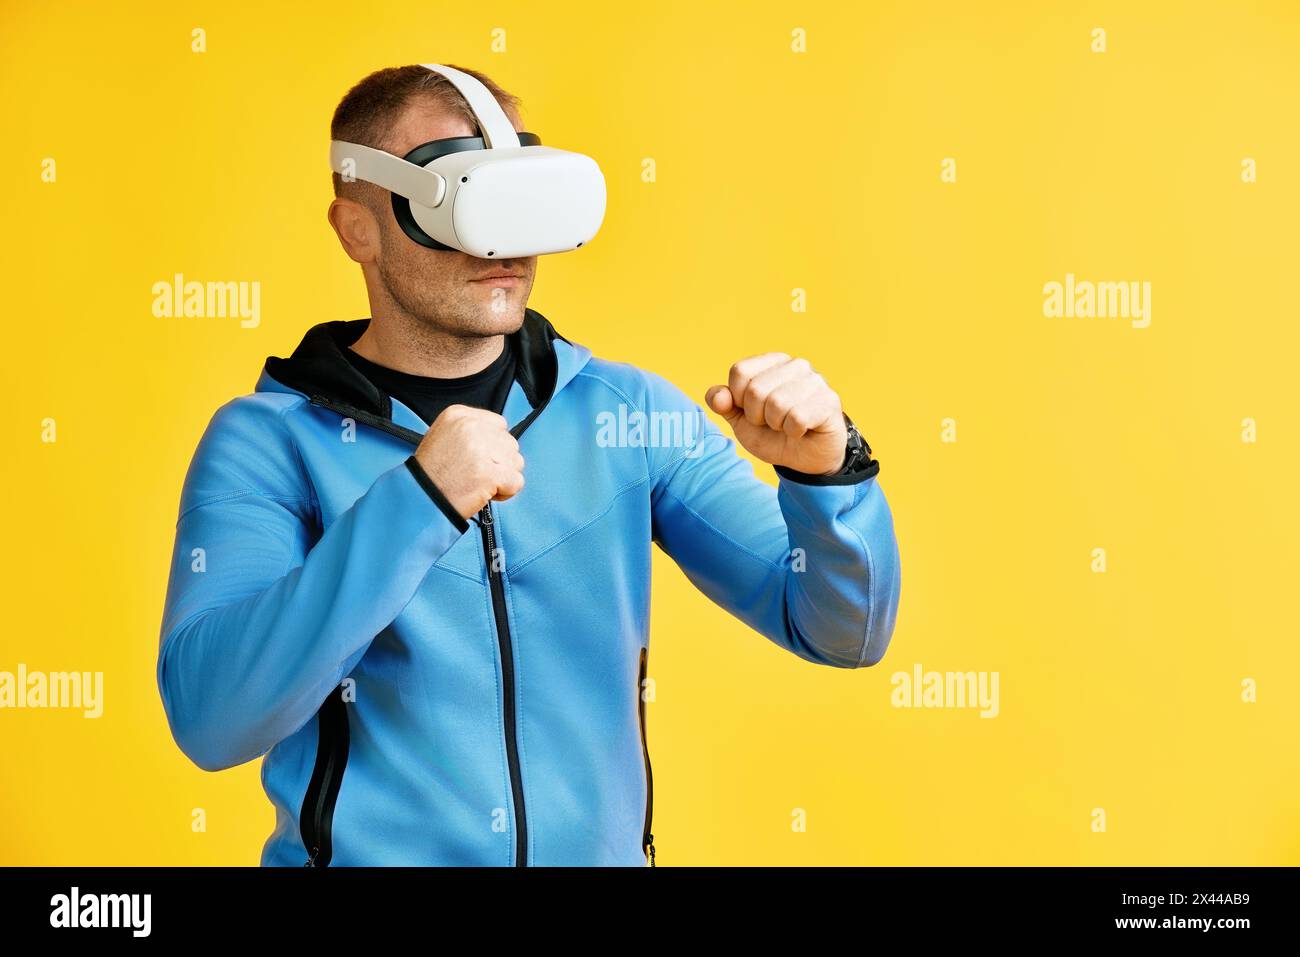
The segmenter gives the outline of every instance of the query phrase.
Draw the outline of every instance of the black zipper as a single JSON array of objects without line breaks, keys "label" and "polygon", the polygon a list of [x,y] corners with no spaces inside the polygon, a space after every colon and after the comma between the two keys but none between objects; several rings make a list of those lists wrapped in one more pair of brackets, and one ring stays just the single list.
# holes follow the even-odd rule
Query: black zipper
[{"label": "black zipper", "polygon": [[647,741],[645,686],[648,666],[648,648],[642,648],[640,654],[639,677],[637,687],[640,730],[647,785],[647,792],[643,834],[643,853],[647,855],[650,867],[655,867],[655,849],[652,828],[653,802],[653,776]]},{"label": "black zipper", "polygon": [[515,703],[515,680],[513,651],[505,598],[502,574],[498,568],[493,511],[490,502],[480,510],[480,525],[501,660],[503,711],[507,757],[516,829],[516,844],[515,865],[521,867],[527,866],[527,829],[525,803],[518,754]]},{"label": "black zipper", "polygon": [[[493,511],[490,502],[478,512],[500,654],[503,680],[503,718],[510,784],[514,809],[516,843],[515,866],[527,866],[527,825],[516,730],[514,660],[502,576],[494,567],[495,540]],[[342,729],[344,744],[343,760],[335,766],[329,763],[319,784],[315,772],[306,797],[322,804],[323,836],[320,826],[314,831],[315,843],[307,843],[307,834],[304,828],[304,843],[309,853],[308,867],[319,861],[324,846],[324,862],[328,864],[329,826],[346,759],[347,726],[345,710]],[[424,436],[420,433],[395,424],[391,420],[345,404],[335,403],[319,396],[311,396],[310,403],[406,440],[417,447]],[[517,439],[543,409],[544,401],[510,431]],[[332,749],[326,747],[325,727],[322,723],[322,738],[318,746],[317,767],[321,767],[323,754],[332,753]]]},{"label": "black zipper", "polygon": [[332,857],[332,817],[348,755],[349,745],[349,725],[342,685],[333,690],[318,711],[318,747],[316,760],[300,813],[300,835],[308,852],[307,867],[327,867]]}]

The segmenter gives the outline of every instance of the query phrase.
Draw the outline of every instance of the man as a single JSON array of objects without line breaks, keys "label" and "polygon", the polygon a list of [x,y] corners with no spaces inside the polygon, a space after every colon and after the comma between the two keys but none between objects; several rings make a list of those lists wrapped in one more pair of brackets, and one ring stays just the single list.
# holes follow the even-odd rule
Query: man
[{"label": "man", "polygon": [[[776,352],[739,361],[705,399],[745,448],[779,472],[779,491],[761,481],[704,411],[663,379],[633,367],[594,358],[527,306],[537,257],[491,260],[415,243],[395,218],[393,197],[376,185],[337,177],[328,219],[367,283],[371,319],[316,325],[289,358],[269,358],[255,391],[220,408],[197,449],[183,492],[158,664],[159,685],[174,737],[199,767],[218,771],[264,755],[262,778],[278,819],[261,857],[264,864],[623,865],[653,863],[651,775],[640,690],[646,674],[651,543],[656,542],[706,595],[774,642],[809,661],[851,669],[877,662],[891,639],[899,590],[898,554],[875,462],[842,411],[839,398],[805,362]],[[402,155],[430,141],[475,135],[474,111],[446,77],[415,65],[373,73],[346,95],[333,118],[332,139]],[[519,132],[517,101],[481,74],[465,70],[484,84]],[[650,441],[626,422],[671,423],[670,441]]]}]

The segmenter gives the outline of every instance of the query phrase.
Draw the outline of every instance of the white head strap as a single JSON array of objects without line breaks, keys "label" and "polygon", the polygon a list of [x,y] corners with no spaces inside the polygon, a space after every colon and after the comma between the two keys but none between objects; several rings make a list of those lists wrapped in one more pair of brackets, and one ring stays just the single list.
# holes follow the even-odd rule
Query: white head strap
[{"label": "white head strap", "polygon": [[486,144],[490,148],[516,148],[520,145],[516,131],[495,97],[478,79],[462,71],[447,66],[423,63],[424,67],[447,78],[465,98],[478,122]]}]

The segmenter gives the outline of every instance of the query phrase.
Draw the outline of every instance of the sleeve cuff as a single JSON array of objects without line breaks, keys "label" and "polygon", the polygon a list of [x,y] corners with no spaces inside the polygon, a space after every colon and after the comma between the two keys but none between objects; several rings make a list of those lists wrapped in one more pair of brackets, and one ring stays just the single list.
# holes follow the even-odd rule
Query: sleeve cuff
[{"label": "sleeve cuff", "polygon": [[462,534],[470,528],[468,522],[460,515],[456,511],[430,478],[413,454],[404,463],[421,487],[444,514]]},{"label": "sleeve cuff", "polygon": [[859,469],[845,474],[819,475],[799,472],[780,465],[774,466],[776,473],[783,478],[799,484],[813,486],[841,486],[854,485],[876,476],[879,471],[879,462],[874,459],[866,463]]}]

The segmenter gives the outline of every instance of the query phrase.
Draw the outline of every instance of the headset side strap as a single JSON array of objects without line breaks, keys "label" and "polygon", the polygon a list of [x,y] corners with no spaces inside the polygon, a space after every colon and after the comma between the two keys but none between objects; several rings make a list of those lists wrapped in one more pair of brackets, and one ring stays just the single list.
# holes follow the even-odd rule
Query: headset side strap
[{"label": "headset side strap", "polygon": [[334,172],[377,185],[407,199],[431,208],[439,206],[446,194],[446,181],[440,174],[406,161],[394,155],[362,145],[341,141],[331,141],[330,164]]}]

